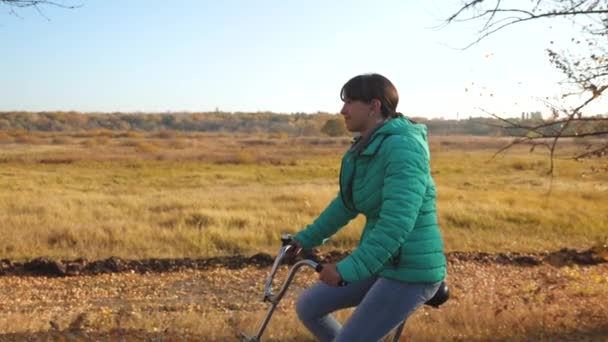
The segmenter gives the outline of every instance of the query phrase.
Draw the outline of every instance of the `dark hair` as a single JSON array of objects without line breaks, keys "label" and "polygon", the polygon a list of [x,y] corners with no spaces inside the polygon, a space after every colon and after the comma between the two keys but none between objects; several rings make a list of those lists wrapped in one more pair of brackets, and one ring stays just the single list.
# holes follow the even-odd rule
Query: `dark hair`
[{"label": "dark hair", "polygon": [[360,75],[354,77],[344,84],[340,93],[340,97],[344,102],[346,99],[353,100],[358,100],[367,103],[371,103],[373,99],[379,100],[381,104],[381,113],[384,118],[402,116],[395,110],[398,104],[399,98],[397,90],[393,84],[385,77],[379,74],[372,73]]}]

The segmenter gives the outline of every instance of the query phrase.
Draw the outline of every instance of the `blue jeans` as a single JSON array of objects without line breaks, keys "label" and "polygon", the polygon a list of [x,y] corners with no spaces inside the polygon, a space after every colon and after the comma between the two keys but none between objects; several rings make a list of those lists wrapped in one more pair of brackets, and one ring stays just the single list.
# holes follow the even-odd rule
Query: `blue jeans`
[{"label": "blue jeans", "polygon": [[[343,287],[332,287],[320,281],[303,292],[298,299],[296,306],[297,314],[306,327],[321,341],[344,341],[353,342],[358,341],[367,342],[380,340],[434,295],[441,283],[409,283],[378,277],[365,280],[351,283]],[[330,313],[343,308],[358,306],[343,327]]]}]

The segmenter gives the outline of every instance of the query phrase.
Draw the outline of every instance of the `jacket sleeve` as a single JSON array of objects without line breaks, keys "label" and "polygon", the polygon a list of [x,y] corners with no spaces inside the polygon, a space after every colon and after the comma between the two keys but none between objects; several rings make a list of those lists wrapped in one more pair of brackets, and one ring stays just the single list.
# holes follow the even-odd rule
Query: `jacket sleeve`
[{"label": "jacket sleeve", "polygon": [[422,204],[427,184],[429,168],[429,159],[425,148],[418,142],[402,136],[396,136],[385,143],[386,153],[384,162],[384,181],[382,189],[382,202],[378,221],[369,235],[352,253],[337,264],[337,268],[343,280],[351,282],[368,278],[376,274],[397,251],[413,228]]},{"label": "jacket sleeve", "polygon": [[345,206],[339,193],[338,195],[319,216],[314,222],[295,235],[295,239],[299,241],[304,249],[311,249],[322,244],[328,238],[338,231],[357,215],[358,213],[345,207]]}]

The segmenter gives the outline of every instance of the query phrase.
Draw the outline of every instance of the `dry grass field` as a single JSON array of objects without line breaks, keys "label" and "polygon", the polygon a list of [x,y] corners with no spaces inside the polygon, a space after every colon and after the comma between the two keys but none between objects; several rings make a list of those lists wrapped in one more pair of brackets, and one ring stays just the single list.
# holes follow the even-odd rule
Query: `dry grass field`
[{"label": "dry grass field", "polygon": [[[348,138],[289,137],[283,134],[252,136],[171,132],[148,133],[103,131],[66,133],[36,133],[21,131],[0,131],[0,257],[20,262],[43,256],[58,259],[101,259],[114,256],[126,259],[161,258],[196,258],[276,252],[281,232],[296,232],[316,217],[336,194],[340,155],[349,145]],[[575,161],[557,155],[555,177],[547,177],[549,161],[546,151],[515,148],[494,158],[494,154],[509,138],[431,136],[432,168],[438,191],[438,213],[447,252],[552,252],[562,248],[597,249],[608,243],[608,160],[602,159]],[[8,275],[0,277],[0,341],[30,340],[188,340],[233,341],[237,330],[253,331],[266,306],[259,301],[267,268],[245,267],[232,270],[220,267],[211,269],[149,274],[126,273],[56,278]],[[440,310],[423,309],[407,324],[407,340],[511,341],[605,340],[608,303],[608,270],[605,265],[589,266],[543,264],[529,267],[453,259],[448,267],[454,298]],[[268,337],[275,341],[310,341],[293,313],[293,297],[315,277],[304,271],[269,328]],[[364,219],[358,217],[320,250],[345,251],[355,247]],[[563,141],[561,153],[584,148],[583,142]]]},{"label": "dry grass field", "polygon": [[[201,257],[231,254],[248,254],[271,250],[281,232],[295,232],[311,221],[336,194],[340,155],[349,146],[348,138],[291,138],[279,135],[255,137],[224,135],[185,134],[176,132],[153,133],[96,131],[71,134],[38,134],[19,132],[4,133],[0,140],[0,232],[0,256],[13,259],[26,259],[41,256],[64,258],[84,257],[94,259],[116,256],[126,258],[171,257]],[[608,235],[608,164],[605,159],[583,161],[557,159],[555,178],[547,177],[549,159],[543,151],[512,150],[493,159],[494,152],[507,142],[507,138],[431,137],[433,173],[438,190],[438,213],[448,251],[533,251],[558,249],[564,247],[585,248],[603,241]],[[358,239],[363,218],[357,218],[330,242],[329,248],[351,249]],[[574,143],[563,148],[577,148]]]}]

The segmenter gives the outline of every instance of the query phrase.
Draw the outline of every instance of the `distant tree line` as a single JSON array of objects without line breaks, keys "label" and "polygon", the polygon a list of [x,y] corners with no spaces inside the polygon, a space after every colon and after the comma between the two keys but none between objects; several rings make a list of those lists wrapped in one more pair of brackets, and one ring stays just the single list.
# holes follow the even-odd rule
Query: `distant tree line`
[{"label": "distant tree line", "polygon": [[[299,113],[291,114],[281,114],[269,112],[245,113],[212,112],[196,113],[96,113],[63,112],[0,112],[0,129],[5,131],[16,130],[51,132],[68,132],[103,129],[118,131],[139,131],[150,132],[168,130],[195,132],[258,133],[281,133],[293,136],[344,136],[349,134],[344,125],[343,119],[339,115],[321,112],[314,114]],[[544,120],[538,115],[523,115],[509,120],[490,117],[471,117],[461,120],[430,119],[415,117],[411,120],[427,125],[430,134],[439,135],[515,136],[524,136],[532,134],[549,134],[562,128],[563,122],[559,120]],[[574,136],[597,131],[608,131],[608,115],[597,115],[595,119],[567,126],[567,136]],[[535,133],[517,126],[532,126],[540,127]]]}]

